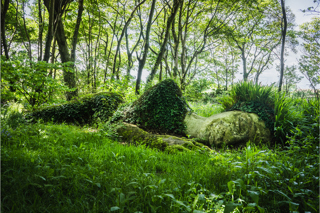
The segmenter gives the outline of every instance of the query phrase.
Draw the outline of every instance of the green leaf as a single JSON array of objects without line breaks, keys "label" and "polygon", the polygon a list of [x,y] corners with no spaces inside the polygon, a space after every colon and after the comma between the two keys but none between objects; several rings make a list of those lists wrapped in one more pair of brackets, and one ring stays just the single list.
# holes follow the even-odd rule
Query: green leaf
[{"label": "green leaf", "polygon": [[170,194],[164,194],[164,196],[171,197],[169,198],[175,199],[174,195]]},{"label": "green leaf", "polygon": [[227,183],[229,191],[231,194],[234,194],[235,190],[235,183],[233,181],[230,181]]},{"label": "green leaf", "polygon": [[255,191],[251,191],[249,190],[247,191],[249,195],[256,204],[258,204],[259,198],[259,192]]},{"label": "green leaf", "polygon": [[228,202],[225,207],[224,212],[225,213],[230,213],[234,211],[235,209],[236,208],[242,206],[242,204],[238,204],[233,202]]},{"label": "green leaf", "polygon": [[120,210],[120,208],[116,206],[112,207],[111,207],[110,211],[115,211]]}]

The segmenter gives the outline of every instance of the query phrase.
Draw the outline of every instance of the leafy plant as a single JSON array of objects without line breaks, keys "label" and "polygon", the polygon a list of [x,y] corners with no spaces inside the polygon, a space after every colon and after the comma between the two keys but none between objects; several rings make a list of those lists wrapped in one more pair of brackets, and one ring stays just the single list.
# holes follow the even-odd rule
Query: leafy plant
[{"label": "leafy plant", "polygon": [[[48,70],[57,69],[62,69],[62,67],[67,67],[69,63],[57,63],[53,64],[42,61],[35,62],[19,58],[12,60],[1,60],[3,80],[2,80],[5,86],[2,91],[5,95],[5,99],[11,99],[10,96],[19,97],[23,97],[32,107],[36,107],[46,102],[52,102],[54,95],[65,92],[70,92],[71,90],[61,82],[57,79],[53,79],[52,76],[48,75]],[[10,87],[11,88],[16,91],[15,93],[9,92]]]}]

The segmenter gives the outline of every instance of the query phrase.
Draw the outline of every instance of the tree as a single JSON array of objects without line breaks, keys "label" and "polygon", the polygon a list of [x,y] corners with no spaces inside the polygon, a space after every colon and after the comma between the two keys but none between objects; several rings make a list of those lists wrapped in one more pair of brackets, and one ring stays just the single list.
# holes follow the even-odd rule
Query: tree
[{"label": "tree", "polygon": [[[294,66],[286,66],[284,72],[283,76],[284,82],[283,80],[284,84],[283,83],[282,87],[285,88],[285,92],[287,93],[289,92],[291,87],[292,87],[301,81],[302,77],[298,75],[296,71],[297,69],[297,67],[293,65]],[[280,66],[277,66],[277,71],[280,72]]]},{"label": "tree", "polygon": [[281,47],[280,70],[280,75],[279,86],[278,91],[280,92],[281,90],[283,78],[284,72],[284,56],[285,44],[287,29],[287,21],[285,5],[285,0],[281,0],[282,16],[283,21],[283,25],[281,25],[281,30],[282,40]]},{"label": "tree", "polygon": [[300,29],[299,34],[301,39],[302,38],[304,42],[302,45],[302,54],[299,60],[299,69],[302,74],[307,78],[317,97],[319,98],[319,91],[317,90],[317,86],[320,85],[320,66],[319,68],[320,60],[320,18],[314,17],[311,22],[305,23],[300,25]]},{"label": "tree", "polygon": [[235,19],[234,18],[226,31],[226,39],[239,49],[242,62],[243,76],[243,80],[246,81],[250,75],[256,72],[256,80],[257,82],[260,75],[268,66],[272,59],[272,52],[279,44],[280,40],[280,36],[275,29],[282,23],[278,21],[279,8],[275,1],[262,2],[260,3],[253,3],[252,6],[247,6],[238,12],[241,14]]},{"label": "tree", "polygon": [[[68,48],[67,40],[64,27],[62,20],[62,15],[66,12],[66,8],[68,7],[71,1],[55,0],[54,5],[54,10],[51,11],[50,0],[44,0],[44,3],[49,13],[49,17],[54,12],[54,16],[56,21],[55,25],[56,29],[56,33],[55,34],[59,48],[59,51],[62,63],[69,62],[75,62],[76,50],[76,46],[78,39],[79,30],[82,17],[82,13],[84,9],[83,6],[83,0],[79,0],[78,5],[78,10],[76,23],[73,34],[72,38],[71,49],[70,54]],[[73,92],[67,92],[66,95],[67,100],[70,100],[77,95],[77,92],[75,74],[73,71],[74,67],[74,64],[69,67],[64,67],[63,74],[64,80],[69,89],[73,89]]]},{"label": "tree", "polygon": [[118,40],[116,51],[114,58],[113,69],[112,73],[112,77],[111,78],[113,79],[116,72],[116,67],[117,57],[120,52],[120,47],[122,39],[127,29],[127,28],[131,21],[136,11],[146,0],[141,0],[143,1],[139,3],[139,4],[135,6],[131,13],[129,17],[125,22],[125,24],[123,28],[120,36]]},{"label": "tree", "polygon": [[[144,67],[148,53],[149,49],[149,39],[152,22],[153,15],[155,10],[155,6],[156,0],[152,0],[152,2],[149,16],[147,26],[146,33],[146,37],[144,43],[144,47],[143,51],[142,58],[138,57],[138,54],[137,57],[139,62],[138,73],[136,83],[136,88],[135,90],[136,94],[139,94],[140,86],[142,71]],[[144,29],[141,29],[141,33],[142,31]]]},{"label": "tree", "polygon": [[[173,5],[171,7],[171,13],[169,17],[168,17],[165,34],[163,42],[161,45],[160,50],[158,54],[154,65],[152,69],[150,74],[147,79],[147,84],[148,86],[153,79],[159,66],[165,52],[168,40],[169,39],[170,29],[171,26],[177,13],[179,7],[182,2],[182,0],[174,0],[173,3]],[[147,86],[146,87],[147,89]]]},{"label": "tree", "polygon": [[0,56],[1,55],[3,54],[2,50],[2,46],[5,54],[6,59],[8,60],[9,58],[7,42],[5,34],[5,23],[6,17],[5,19],[9,6],[9,0],[4,0],[2,1],[1,2],[1,52]]}]

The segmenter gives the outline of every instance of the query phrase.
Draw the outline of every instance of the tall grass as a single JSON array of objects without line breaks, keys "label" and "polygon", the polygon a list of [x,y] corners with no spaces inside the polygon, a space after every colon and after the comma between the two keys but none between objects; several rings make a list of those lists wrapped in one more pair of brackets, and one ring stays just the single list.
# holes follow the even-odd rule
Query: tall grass
[{"label": "tall grass", "polygon": [[220,113],[224,110],[222,106],[218,104],[214,104],[209,102],[205,103],[199,102],[189,102],[189,105],[192,109],[197,114],[204,117],[210,117],[212,115]]},{"label": "tall grass", "polygon": [[306,161],[296,164],[299,154],[295,149],[287,151],[269,150],[265,147],[259,148],[248,143],[246,148],[242,150],[217,150],[208,155],[196,153],[182,153],[171,155],[140,146],[127,146],[112,140],[105,136],[106,132],[66,125],[38,124],[22,125],[15,129],[9,128],[10,137],[1,135],[2,142],[1,147],[2,164],[1,185],[1,212],[161,212],[250,212],[274,212],[305,211],[316,212],[319,208],[318,189],[319,177],[319,166]]},{"label": "tall grass", "polygon": [[260,102],[265,105],[272,107],[274,107],[274,102],[273,98],[274,94],[273,89],[273,85],[269,86],[261,86],[260,84],[256,84],[252,81],[246,81],[235,84],[230,91],[230,95],[225,95],[221,97],[219,102],[222,104],[225,109],[229,108],[234,104],[238,102],[245,102],[256,101]]}]

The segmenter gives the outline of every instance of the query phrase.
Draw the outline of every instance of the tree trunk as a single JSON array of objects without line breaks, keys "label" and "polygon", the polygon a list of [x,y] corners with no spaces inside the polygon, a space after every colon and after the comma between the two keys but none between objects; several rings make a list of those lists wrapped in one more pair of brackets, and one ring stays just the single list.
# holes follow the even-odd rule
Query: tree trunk
[{"label": "tree trunk", "polygon": [[83,0],[79,0],[78,11],[77,20],[73,36],[72,42],[71,57],[71,61],[74,62],[75,62],[76,54],[75,55],[76,51],[76,48],[77,42],[79,31],[80,25],[82,18],[82,14],[84,9],[83,4]]},{"label": "tree trunk", "polygon": [[285,43],[287,28],[287,20],[285,8],[285,4],[284,0],[281,0],[282,13],[283,15],[284,26],[282,30],[282,43],[281,50],[280,67],[280,76],[278,92],[281,92],[282,82],[283,82],[284,66],[284,55]]},{"label": "tree trunk", "polygon": [[247,73],[246,60],[245,53],[245,49],[243,46],[243,49],[241,51],[241,58],[243,62],[243,80],[246,81],[247,81],[247,77],[248,77]]},{"label": "tree trunk", "polygon": [[48,62],[50,57],[50,53],[51,43],[54,36],[54,17],[56,17],[55,14],[54,5],[55,7],[55,0],[51,0],[50,2],[48,1],[44,1],[45,6],[46,6],[49,13],[49,23],[48,30],[46,38],[45,49],[43,61]]},{"label": "tree trunk", "polygon": [[[116,64],[118,55],[120,51],[120,47],[122,39],[127,28],[132,19],[135,12],[146,0],[144,0],[135,7],[130,15],[129,19],[127,20],[123,29],[122,28],[122,32],[118,41],[116,52],[114,58],[113,69],[112,74],[112,78],[113,80],[115,73],[116,75]],[[117,73],[117,79],[119,79],[119,73]]]},{"label": "tree trunk", "polygon": [[43,26],[44,22],[43,24],[42,13],[41,0],[38,0],[38,7],[39,25],[38,46],[38,61],[41,61],[42,59],[42,51],[43,35]]},{"label": "tree trunk", "polygon": [[[1,38],[2,42],[1,43],[4,49],[5,56],[8,61],[9,58],[7,42],[5,34],[5,17],[8,10],[9,4],[9,0],[6,0],[2,1],[1,4]],[[2,47],[1,49],[1,56],[2,54]],[[2,4],[2,2],[4,2],[4,4]]]},{"label": "tree trunk", "polygon": [[174,42],[174,51],[173,55],[174,59],[173,76],[175,78],[177,77],[178,69],[178,51],[180,42],[180,38],[182,38],[182,34],[181,36],[182,30],[181,21],[182,17],[183,1],[183,0],[182,1],[180,5],[180,8],[178,24],[178,35],[176,34],[175,29],[175,17],[173,18],[172,27],[172,35]]},{"label": "tree trunk", "polygon": [[59,51],[62,63],[69,62],[73,62],[73,64],[69,66],[64,68],[63,73],[63,77],[65,82],[69,89],[70,89],[74,90],[66,93],[66,96],[67,100],[71,100],[73,97],[77,96],[78,92],[76,87],[76,83],[75,72],[71,69],[74,69],[75,55],[77,40],[83,9],[83,0],[79,0],[78,10],[77,21],[74,31],[72,42],[71,57],[69,53],[67,41],[65,35],[64,27],[62,22],[61,17],[58,17],[57,24],[57,28],[56,37],[59,48]]},{"label": "tree trunk", "polygon": [[149,18],[146,31],[146,35],[145,44],[143,52],[142,59],[140,59],[138,58],[139,63],[137,80],[136,81],[136,91],[135,89],[136,94],[139,94],[141,78],[142,74],[142,71],[144,67],[149,49],[149,39],[152,22],[152,20],[155,8],[156,0],[152,0],[152,3],[150,11]]},{"label": "tree trunk", "polygon": [[148,84],[150,84],[154,77],[159,66],[165,51],[170,32],[170,28],[172,25],[172,23],[180,5],[180,1],[178,0],[174,0],[173,10],[169,18],[168,18],[166,30],[165,37],[163,42],[160,48],[160,51],[158,55],[155,63],[152,69],[150,74],[147,79],[147,84],[146,89],[148,88]]},{"label": "tree trunk", "polygon": [[162,81],[162,74],[163,70],[162,61],[160,64],[160,70],[159,77],[159,81]]},{"label": "tree trunk", "polygon": [[127,61],[127,65],[126,80],[129,80],[129,78],[132,66],[133,66],[132,57],[132,55],[129,48],[129,40],[127,30],[127,28],[125,32],[126,43],[126,47],[128,60]]}]

